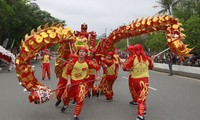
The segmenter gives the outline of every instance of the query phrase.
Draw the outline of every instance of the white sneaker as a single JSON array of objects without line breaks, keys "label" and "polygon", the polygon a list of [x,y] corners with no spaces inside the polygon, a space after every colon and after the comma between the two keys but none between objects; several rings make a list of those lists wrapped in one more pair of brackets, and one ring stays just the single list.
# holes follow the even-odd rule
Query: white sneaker
[{"label": "white sneaker", "polygon": [[144,116],[137,116],[136,120],[145,120]]}]

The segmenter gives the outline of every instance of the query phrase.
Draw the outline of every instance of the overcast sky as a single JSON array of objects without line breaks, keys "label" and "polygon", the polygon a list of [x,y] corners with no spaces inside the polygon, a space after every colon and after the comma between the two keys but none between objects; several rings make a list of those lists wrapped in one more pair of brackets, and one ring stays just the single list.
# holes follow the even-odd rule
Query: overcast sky
[{"label": "overcast sky", "polygon": [[36,2],[39,6],[41,10],[44,10],[48,12],[53,16],[59,19],[67,21],[66,22],[67,26],[72,28],[74,30],[79,30],[80,32],[80,27],[82,23],[84,23],[88,24],[88,32],[93,31],[95,31],[99,37],[102,33],[105,33],[105,29],[107,29],[107,33],[108,35],[111,31],[124,24],[128,24],[132,21],[137,19],[137,18],[141,19],[142,17],[146,18],[146,17],[155,15],[160,9],[161,8],[153,8],[154,4],[155,6],[157,1],[159,0],[36,0]]}]

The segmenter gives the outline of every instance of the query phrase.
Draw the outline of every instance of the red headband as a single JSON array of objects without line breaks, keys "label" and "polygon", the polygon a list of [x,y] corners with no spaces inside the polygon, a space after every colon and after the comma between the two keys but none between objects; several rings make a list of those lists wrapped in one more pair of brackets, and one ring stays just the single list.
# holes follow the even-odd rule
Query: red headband
[{"label": "red headband", "polygon": [[82,46],[80,47],[79,48],[78,53],[80,50],[84,50],[87,54],[88,53],[88,49],[86,47]]},{"label": "red headband", "polygon": [[108,56],[109,54],[113,59],[113,54],[114,56],[113,52],[108,52]]},{"label": "red headband", "polygon": [[140,55],[141,55],[143,60],[146,61],[147,57],[142,47],[142,45],[138,44],[134,45],[134,46],[136,53],[136,54],[138,57],[139,62],[141,62],[141,60]]},{"label": "red headband", "polygon": [[71,59],[76,58],[78,57],[78,56],[74,54],[70,54],[69,57],[69,58],[73,58]]},{"label": "red headband", "polygon": [[135,47],[133,46],[128,46],[127,50],[132,53],[135,53]]},{"label": "red headband", "polygon": [[97,52],[93,49],[92,48],[90,52],[94,54]]}]

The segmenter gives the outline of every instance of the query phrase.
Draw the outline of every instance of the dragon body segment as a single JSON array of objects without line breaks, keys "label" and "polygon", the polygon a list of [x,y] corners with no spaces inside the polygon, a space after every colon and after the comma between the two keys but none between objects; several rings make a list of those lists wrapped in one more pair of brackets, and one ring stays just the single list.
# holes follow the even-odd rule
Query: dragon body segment
[{"label": "dragon body segment", "polygon": [[181,23],[179,23],[178,19],[174,18],[171,16],[157,16],[159,17],[155,17],[138,20],[132,22],[128,25],[126,26],[122,26],[114,30],[108,37],[104,39],[97,49],[98,49],[98,53],[106,54],[107,52],[111,50],[113,45],[122,39],[142,35],[148,33],[162,31],[166,31],[167,44],[173,52],[177,54],[182,60],[184,56],[188,56],[190,55],[189,53],[192,49],[187,48],[187,45],[183,45],[185,44],[181,41],[185,38],[185,35],[182,33],[183,29],[182,27],[181,29]]}]

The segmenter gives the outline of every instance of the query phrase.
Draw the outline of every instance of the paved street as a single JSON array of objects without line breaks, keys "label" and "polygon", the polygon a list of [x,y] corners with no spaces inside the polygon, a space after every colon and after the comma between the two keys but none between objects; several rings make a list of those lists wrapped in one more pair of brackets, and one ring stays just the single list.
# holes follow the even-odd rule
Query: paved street
[{"label": "paved street", "polygon": [[[200,120],[200,80],[179,76],[168,76],[168,74],[154,71],[150,71],[150,86],[149,93],[147,101],[147,115],[146,120]],[[0,72],[0,120],[73,120],[74,105],[72,105],[67,109],[65,113],[61,113],[60,110],[61,106],[57,108],[54,105],[56,101],[54,94],[53,99],[46,103],[38,105],[30,104],[28,100],[28,92],[23,92],[23,88],[20,86],[17,78],[15,72],[9,72],[5,70]],[[104,96],[90,98],[86,98],[80,117],[80,120],[135,120],[137,111],[137,107],[128,105],[131,99],[128,87],[128,73],[124,72],[120,70],[119,76],[114,85],[114,100],[111,102],[107,102]],[[41,71],[40,64],[36,62],[35,67],[36,71],[35,74],[38,79],[46,85],[52,89],[55,89],[58,81],[55,77],[54,70],[54,64],[51,60],[51,68],[52,76],[51,80],[41,81]]]}]

